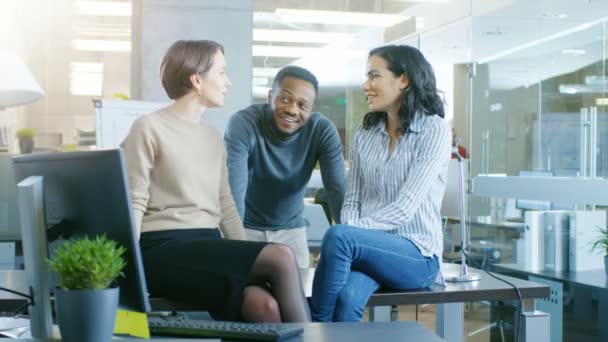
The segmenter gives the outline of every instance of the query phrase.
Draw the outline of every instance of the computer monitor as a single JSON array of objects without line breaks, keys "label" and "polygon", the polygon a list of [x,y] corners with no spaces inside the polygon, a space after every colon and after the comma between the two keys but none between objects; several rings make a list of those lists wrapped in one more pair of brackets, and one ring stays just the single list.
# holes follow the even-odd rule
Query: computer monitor
[{"label": "computer monitor", "polygon": [[[35,176],[42,176],[42,205],[38,206],[44,211],[43,219],[49,243],[56,239],[62,239],[80,236],[92,237],[102,234],[126,247],[124,276],[118,280],[120,291],[120,308],[142,312],[150,312],[150,306],[140,250],[134,226],[124,155],[120,149],[95,151],[39,154],[26,155],[13,157],[15,179],[17,183],[27,179],[35,180]],[[36,200],[35,195],[24,199],[20,198],[19,206],[36,208],[36,203],[28,203]],[[28,257],[25,253],[26,236],[24,231],[24,258]]]},{"label": "computer monitor", "polygon": [[17,203],[13,166],[12,168],[11,154],[0,154],[0,237],[0,241],[17,241],[21,239],[17,210]]}]

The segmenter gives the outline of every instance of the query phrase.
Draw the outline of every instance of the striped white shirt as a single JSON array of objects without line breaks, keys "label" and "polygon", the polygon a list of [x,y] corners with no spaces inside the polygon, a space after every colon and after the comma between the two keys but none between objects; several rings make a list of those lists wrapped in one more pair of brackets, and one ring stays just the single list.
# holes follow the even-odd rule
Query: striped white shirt
[{"label": "striped white shirt", "polygon": [[427,257],[435,255],[441,260],[443,249],[443,239],[440,210],[442,199],[446,185],[447,170],[451,152],[451,133],[444,119],[436,115],[424,115],[418,114],[411,123],[408,132],[400,137],[392,154],[388,156],[390,140],[383,121],[368,129],[357,128],[352,146],[350,157],[351,162],[349,182],[341,213],[341,223],[363,228],[383,230],[411,240],[421,251]]}]

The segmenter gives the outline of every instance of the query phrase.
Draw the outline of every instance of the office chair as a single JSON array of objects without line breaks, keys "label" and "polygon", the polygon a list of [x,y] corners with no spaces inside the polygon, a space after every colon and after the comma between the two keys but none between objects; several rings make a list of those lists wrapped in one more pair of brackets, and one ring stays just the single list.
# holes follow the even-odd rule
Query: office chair
[{"label": "office chair", "polygon": [[[314,255],[320,253],[320,249],[323,238],[326,232],[330,227],[330,223],[328,220],[323,208],[321,204],[306,204],[303,213],[303,217],[307,220],[309,225],[306,230],[307,240],[310,253]],[[315,261],[311,261],[311,265],[315,266]]]},{"label": "office chair", "polygon": [[324,188],[320,188],[316,190],[314,197],[314,203],[316,204],[320,204],[323,208],[323,210],[327,218],[327,220],[330,224],[332,221],[332,216],[327,197],[327,194]]}]

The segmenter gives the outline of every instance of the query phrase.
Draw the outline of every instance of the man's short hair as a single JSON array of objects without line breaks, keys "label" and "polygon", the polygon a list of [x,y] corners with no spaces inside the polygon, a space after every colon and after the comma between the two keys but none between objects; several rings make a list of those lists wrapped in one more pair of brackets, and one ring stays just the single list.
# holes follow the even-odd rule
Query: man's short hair
[{"label": "man's short hair", "polygon": [[280,84],[285,77],[290,77],[306,81],[310,83],[314,88],[316,93],[318,93],[318,82],[315,76],[308,70],[304,68],[296,66],[288,66],[281,69],[277,74],[274,79],[272,89],[274,93]]}]

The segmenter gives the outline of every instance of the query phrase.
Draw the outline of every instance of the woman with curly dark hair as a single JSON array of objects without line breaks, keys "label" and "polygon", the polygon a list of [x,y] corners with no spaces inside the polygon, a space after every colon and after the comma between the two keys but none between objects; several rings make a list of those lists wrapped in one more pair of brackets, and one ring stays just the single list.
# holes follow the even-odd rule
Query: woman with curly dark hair
[{"label": "woman with curly dark hair", "polygon": [[420,51],[413,47],[390,45],[370,50],[367,66],[367,80],[362,86],[370,111],[364,118],[362,126],[356,130],[350,154],[351,163],[348,187],[341,212],[341,224],[330,228],[323,240],[321,255],[314,279],[311,306],[313,321],[360,321],[369,297],[380,287],[404,290],[427,287],[436,281],[443,282],[440,269],[443,246],[440,211],[441,203],[446,184],[447,168],[450,158],[450,130],[444,119],[444,105],[438,93],[433,69]]}]

